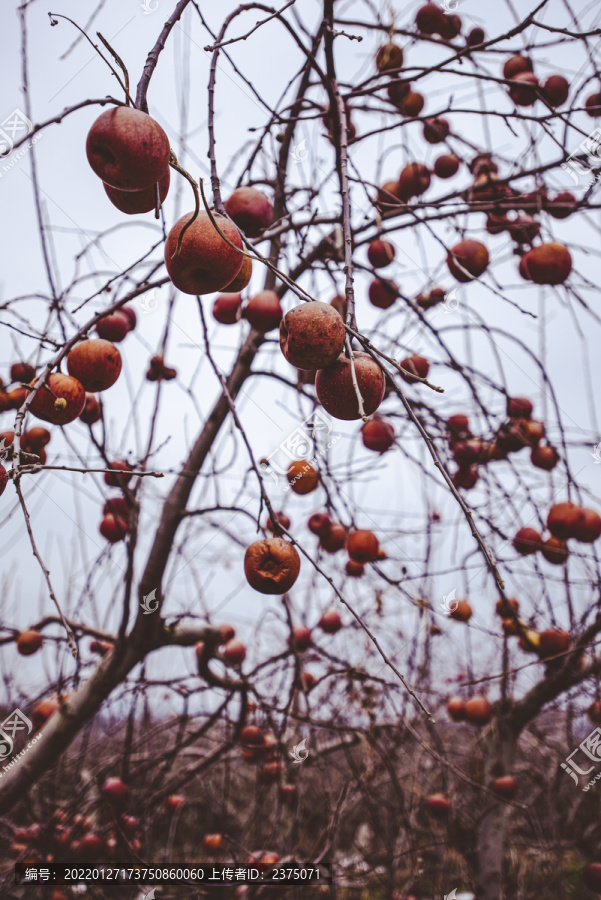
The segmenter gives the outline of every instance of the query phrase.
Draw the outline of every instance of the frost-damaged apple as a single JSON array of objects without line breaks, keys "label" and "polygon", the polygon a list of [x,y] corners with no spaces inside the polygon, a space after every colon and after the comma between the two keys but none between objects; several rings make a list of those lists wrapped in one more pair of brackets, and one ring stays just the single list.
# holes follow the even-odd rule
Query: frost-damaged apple
[{"label": "frost-damaged apple", "polygon": [[278,537],[256,541],[246,549],[244,561],[244,569],[246,578],[251,587],[257,591],[266,594],[284,594],[294,585],[300,570],[300,557],[294,546],[290,542]]}]

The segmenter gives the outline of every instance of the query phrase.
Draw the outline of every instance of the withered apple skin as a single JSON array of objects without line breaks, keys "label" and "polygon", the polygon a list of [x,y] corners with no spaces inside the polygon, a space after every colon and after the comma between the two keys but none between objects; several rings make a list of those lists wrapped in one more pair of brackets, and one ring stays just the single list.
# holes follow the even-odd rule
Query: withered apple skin
[{"label": "withered apple skin", "polygon": [[[187,213],[178,220],[169,233],[165,246],[165,262],[168,274],[175,287],[185,293],[194,295],[210,293],[222,290],[238,275],[243,263],[244,255],[229,245],[221,236],[214,226],[206,211],[201,211],[185,232],[179,253],[174,257],[180,233],[184,227],[193,217],[193,213]],[[235,225],[223,217],[215,213],[214,218],[222,232],[235,247],[242,249],[242,240],[239,232]]]},{"label": "withered apple skin", "polygon": [[345,330],[343,321],[340,315],[332,305],[318,301],[312,301],[297,306],[285,314],[280,324],[280,348],[287,361],[298,368],[305,370],[315,370],[324,368],[334,363],[343,350],[345,338]]},{"label": "withered apple skin", "polygon": [[89,163],[94,172],[109,186],[124,191],[139,191],[149,188],[161,180],[168,168],[170,154],[169,139],[159,123],[140,110],[119,106],[102,113],[91,126],[86,143],[86,152]]},{"label": "withered apple skin", "polygon": [[[318,398],[326,411],[336,418],[343,420],[352,420],[360,418],[357,396],[353,384],[350,360],[342,353],[334,364],[317,372],[316,381],[316,390]],[[353,356],[357,381],[362,398],[366,416],[376,411],[383,399],[385,390],[385,377],[380,367],[367,353],[355,352]]]}]

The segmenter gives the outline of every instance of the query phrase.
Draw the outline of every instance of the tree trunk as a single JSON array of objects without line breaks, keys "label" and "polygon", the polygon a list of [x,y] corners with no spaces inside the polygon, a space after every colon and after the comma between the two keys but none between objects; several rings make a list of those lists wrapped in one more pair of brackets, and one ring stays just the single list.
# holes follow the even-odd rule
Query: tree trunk
[{"label": "tree trunk", "polygon": [[[476,891],[477,900],[500,900],[503,896],[503,870],[506,841],[506,828],[509,809],[504,800],[497,800],[487,794],[482,794],[484,805],[484,811],[477,828],[477,842],[476,851],[478,863],[478,873]],[[496,777],[511,773],[516,749],[517,737],[507,722],[500,718],[494,721],[483,736],[485,760],[484,767],[484,784],[488,787]]]}]

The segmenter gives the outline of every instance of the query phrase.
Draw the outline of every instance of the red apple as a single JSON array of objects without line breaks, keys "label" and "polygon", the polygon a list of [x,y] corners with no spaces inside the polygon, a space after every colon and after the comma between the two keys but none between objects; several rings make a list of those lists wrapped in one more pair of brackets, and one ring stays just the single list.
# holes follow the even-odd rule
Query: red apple
[{"label": "red apple", "polygon": [[399,109],[402,110],[404,102],[411,89],[410,82],[401,80],[398,78],[394,78],[388,83],[387,90],[388,97],[391,103]]},{"label": "red apple", "polygon": [[127,534],[127,523],[124,519],[109,513],[103,517],[99,529],[102,536],[111,543],[116,543],[124,539]]},{"label": "red apple", "polygon": [[475,26],[469,33],[466,38],[466,42],[468,46],[472,47],[476,47],[484,43],[485,39],[485,33],[481,27]]},{"label": "red apple", "polygon": [[110,802],[120,804],[124,802],[129,796],[130,791],[121,778],[113,776],[106,779],[102,787],[102,792],[105,798]]},{"label": "red apple", "polygon": [[350,577],[360,577],[364,574],[365,568],[364,564],[357,562],[352,559],[346,561],[345,570],[346,574]]},{"label": "red apple", "polygon": [[320,537],[325,536],[330,530],[332,523],[331,517],[326,513],[314,513],[309,519],[307,524],[310,531]]},{"label": "red apple", "polygon": [[333,523],[325,534],[321,535],[319,543],[320,547],[330,553],[337,552],[345,546],[347,538],[347,532],[344,526],[339,523]]},{"label": "red apple", "polygon": [[446,119],[439,117],[432,117],[424,121],[423,134],[425,141],[431,144],[436,144],[445,140],[451,130],[449,124]]},{"label": "red apple", "polygon": [[447,711],[451,719],[457,722],[465,720],[465,703],[462,697],[457,695],[450,698],[447,703]]},{"label": "red apple", "polygon": [[423,309],[429,309],[444,301],[445,299],[445,292],[442,288],[434,287],[429,290],[422,292],[416,297],[416,303]]},{"label": "red apple", "polygon": [[202,839],[204,848],[211,853],[215,853],[224,848],[226,844],[224,836],[218,833],[212,833],[208,834],[205,834]]},{"label": "red apple", "polygon": [[43,637],[41,633],[34,629],[29,629],[19,634],[16,645],[19,653],[24,656],[28,656],[37,652],[43,644]]},{"label": "red apple", "polygon": [[523,258],[529,278],[537,284],[557,285],[564,282],[572,270],[572,260],[571,255],[565,246],[556,242],[542,244],[530,250]]},{"label": "red apple", "polygon": [[591,543],[598,539],[601,534],[601,517],[596,511],[584,507],[580,507],[579,516],[573,528],[572,535],[578,542]]},{"label": "red apple", "polygon": [[6,470],[4,466],[0,462],[0,497],[4,492],[8,482],[8,475]]},{"label": "red apple", "polygon": [[467,721],[477,725],[484,725],[491,721],[492,715],[492,709],[488,700],[484,697],[480,695],[476,695],[467,700],[465,706],[465,714]]},{"label": "red apple", "polygon": [[235,293],[239,292],[249,284],[252,274],[252,259],[247,256],[243,256],[242,266],[237,276],[227,285],[223,289],[225,293]]},{"label": "red apple", "polygon": [[585,104],[585,111],[590,117],[595,118],[601,116],[601,92],[590,94],[586,99]]},{"label": "red apple", "polygon": [[444,818],[451,812],[451,803],[447,797],[441,793],[436,793],[429,796],[427,800],[428,811],[436,818]]},{"label": "red apple", "polygon": [[548,562],[557,565],[563,565],[569,556],[569,552],[565,541],[557,537],[552,536],[543,542],[540,549],[543,556]]},{"label": "red apple", "polygon": [[384,453],[394,445],[395,439],[395,433],[392,424],[386,420],[375,415],[361,427],[362,440],[365,447],[379,453]]},{"label": "red apple", "polygon": [[110,498],[103,504],[103,516],[110,514],[123,520],[128,522],[132,514],[132,509],[129,503],[125,497],[119,496],[120,497]]},{"label": "red apple", "polygon": [[56,696],[39,701],[32,711],[31,717],[35,728],[38,729],[44,725],[49,719],[59,708],[59,700]]},{"label": "red apple", "polygon": [[507,403],[507,414],[510,418],[525,419],[530,419],[533,411],[533,404],[528,398],[520,397],[508,398]]},{"label": "red apple", "polygon": [[549,471],[555,467],[559,461],[559,455],[555,449],[550,445],[534,447],[531,453],[531,461],[533,465],[544,470]]},{"label": "red apple", "polygon": [[10,371],[11,382],[19,382],[29,384],[35,376],[35,368],[30,364],[23,362],[11,364]]},{"label": "red apple", "polygon": [[293,545],[279,537],[256,541],[247,548],[244,561],[244,568],[246,579],[252,588],[264,594],[284,594],[294,585],[300,570],[300,556]]},{"label": "red apple", "polygon": [[[415,196],[418,196],[425,192],[430,185],[431,177],[429,169],[423,164],[414,162],[407,165],[402,171],[399,178],[399,195],[402,200],[406,201]],[[407,96],[404,106],[406,106],[410,95]]]},{"label": "red apple", "polygon": [[[284,513],[280,511],[275,513],[275,518],[278,523],[286,530],[290,528],[291,522],[289,517]],[[267,530],[273,532],[275,531],[273,523],[271,517],[268,517],[266,525]]]},{"label": "red apple", "polygon": [[[220,230],[234,246],[229,245],[221,236],[212,223],[207,211],[201,211],[193,221],[193,213],[188,213],[181,217],[169,232],[165,245],[165,262],[168,274],[176,288],[187,294],[204,294],[222,290],[239,274],[244,256],[233,247],[242,249],[243,245],[239,231],[233,223],[215,213],[213,217],[218,225]],[[192,221],[185,232],[179,253],[174,256],[180,234],[186,224]]]},{"label": "red apple", "polygon": [[311,646],[312,640],[312,634],[311,629],[305,626],[297,626],[292,629],[292,633],[288,639],[289,646],[299,652],[302,652],[306,650]]},{"label": "red apple", "polygon": [[244,660],[246,656],[246,647],[240,640],[233,638],[224,645],[222,653],[224,661],[233,666],[239,666]]},{"label": "red apple", "polygon": [[403,369],[412,374],[400,373],[403,380],[410,384],[416,383],[416,376],[423,378],[427,378],[430,367],[429,361],[419,355],[413,355],[402,360],[400,364]]},{"label": "red apple", "polygon": [[319,301],[301,303],[288,312],[280,321],[280,348],[287,361],[298,368],[306,370],[315,370],[324,368],[334,363],[343,350],[345,341],[345,328],[342,318],[332,305]]},{"label": "red apple", "polygon": [[219,324],[229,325],[234,324],[240,319],[241,299],[241,293],[223,293],[218,296],[213,305],[213,316]]},{"label": "red apple", "polygon": [[459,158],[454,154],[444,154],[436,159],[434,166],[434,171],[438,178],[447,179],[455,175],[458,170],[460,163]]},{"label": "red apple", "polygon": [[376,307],[382,309],[387,309],[393,305],[399,295],[398,288],[393,281],[376,278],[370,284],[368,295],[371,304]]},{"label": "red apple", "polygon": [[39,426],[37,426],[27,430],[22,436],[21,441],[22,446],[26,447],[28,451],[35,452],[46,446],[51,441],[51,434],[47,429]]},{"label": "red apple", "polygon": [[521,72],[531,72],[533,68],[532,61],[528,58],[518,54],[511,57],[505,62],[503,70],[503,77],[506,79],[511,79]]},{"label": "red apple", "polygon": [[[135,191],[117,189],[103,182],[104,189],[109,199],[116,208],[127,215],[143,214],[155,210],[156,206],[156,182],[143,190]],[[164,172],[158,180],[160,203],[164,202],[168,193],[170,182],[170,169],[168,165]]]},{"label": "red apple", "polygon": [[446,424],[451,434],[456,435],[463,433],[469,434],[469,421],[467,416],[463,414],[456,414],[451,416],[446,420]]},{"label": "red apple", "polygon": [[539,81],[536,75],[531,72],[526,71],[519,73],[509,80],[509,96],[517,106],[526,107],[531,106],[535,103],[538,96]]},{"label": "red apple", "polygon": [[569,92],[569,84],[566,78],[561,75],[556,74],[548,77],[542,87],[541,93],[545,100],[554,108],[563,104],[567,99]]},{"label": "red apple", "polygon": [[372,531],[365,529],[358,529],[351,532],[348,537],[347,544],[347,550],[350,558],[356,562],[364,564],[378,560],[379,544],[377,537]]},{"label": "red apple", "polygon": [[[316,387],[317,397],[327,412],[336,418],[343,420],[351,420],[360,418],[357,397],[353,383],[350,360],[342,353],[337,361],[329,367],[319,370],[316,377]],[[363,403],[365,414],[370,415],[376,411],[383,399],[385,390],[385,378],[381,368],[367,353],[355,352],[353,356],[356,378]]]},{"label": "red apple", "polygon": [[150,187],[161,179],[168,167],[170,152],[168,137],[160,125],[148,115],[140,110],[129,107],[120,106],[103,112],[96,120],[89,131],[86,143],[86,154],[91,168],[106,184],[124,191],[139,191]]},{"label": "red apple", "polygon": [[290,463],[287,472],[287,476],[291,489],[296,493],[300,495],[304,495],[312,492],[319,486],[319,473],[310,463],[304,460],[297,460]]},{"label": "red apple", "polygon": [[246,725],[241,730],[239,738],[240,743],[249,747],[259,747],[263,745],[263,732],[257,725]]},{"label": "red apple", "polygon": [[401,108],[402,113],[409,118],[414,118],[418,116],[423,108],[425,100],[423,95],[416,91],[410,90],[406,95]]},{"label": "red apple", "polygon": [[275,291],[267,290],[260,292],[250,299],[242,312],[242,317],[246,319],[253,328],[260,332],[265,333],[279,326],[283,314],[279,297]]},{"label": "red apple", "polygon": [[383,268],[390,264],[395,259],[395,246],[389,241],[380,239],[376,239],[369,244],[367,253],[369,261],[374,268]]},{"label": "red apple", "polygon": [[117,342],[121,342],[130,330],[130,323],[127,314],[122,310],[118,310],[103,317],[96,323],[96,331],[99,337],[108,341]]},{"label": "red apple", "polygon": [[557,628],[552,628],[540,632],[539,637],[538,654],[544,659],[560,655],[569,650],[571,643],[571,638],[569,633]]},{"label": "red apple", "polygon": [[472,617],[472,609],[469,603],[465,600],[460,600],[455,603],[454,608],[450,611],[449,616],[457,621],[466,622]]},{"label": "red apple", "polygon": [[475,487],[479,479],[479,475],[475,466],[471,466],[467,468],[460,468],[452,475],[452,481],[455,487],[469,490]]},{"label": "red apple", "polygon": [[503,618],[512,617],[513,613],[517,614],[519,611],[519,601],[515,598],[500,598],[497,602],[495,608],[497,614]]},{"label": "red apple", "polygon": [[581,514],[581,507],[569,501],[565,501],[554,505],[550,508],[547,519],[547,526],[552,535],[565,540],[574,536],[574,532]]},{"label": "red apple", "polygon": [[437,3],[427,3],[419,9],[416,15],[416,24],[417,28],[422,34],[431,35],[438,33],[440,28],[442,28],[442,22],[444,14],[443,9]]},{"label": "red apple", "polygon": [[515,550],[521,555],[528,555],[536,553],[541,547],[542,538],[540,533],[534,529],[529,527],[523,527],[518,530],[512,542]]},{"label": "red apple", "polygon": [[401,68],[403,63],[403,51],[401,47],[391,41],[379,47],[375,57],[376,67],[379,73],[392,70],[397,70]]},{"label": "red apple", "polygon": [[59,425],[67,424],[79,416],[83,409],[85,402],[85,391],[80,382],[74,377],[57,372],[50,374],[45,385],[40,388],[30,404],[29,409],[37,418]]},{"label": "red apple", "polygon": [[126,487],[132,477],[131,470],[132,467],[125,461],[119,460],[108,463],[107,468],[118,471],[105,472],[104,479],[106,485],[116,487]]},{"label": "red apple", "polygon": [[105,390],[113,385],[119,377],[122,366],[121,356],[117,347],[111,342],[101,339],[85,340],[78,343],[72,348],[67,356],[67,367],[70,375],[78,379],[83,386],[85,391],[93,393]]},{"label": "red apple", "polygon": [[517,791],[517,784],[515,778],[511,775],[504,775],[494,779],[491,786],[491,790],[500,797],[504,799],[512,799],[515,795]]},{"label": "red apple", "polygon": [[224,208],[227,214],[248,237],[258,237],[262,231],[270,225],[273,219],[273,207],[266,195],[262,192],[253,187],[245,186],[236,189],[225,203]]},{"label": "red apple", "polygon": [[578,205],[578,202],[572,193],[568,191],[562,191],[555,195],[554,199],[548,199],[546,205],[547,212],[553,217],[557,219],[561,219],[566,218],[574,212]]},{"label": "red apple", "polygon": [[479,276],[486,270],[489,260],[488,249],[481,243],[474,240],[464,239],[451,248],[447,257],[447,265],[452,275],[460,282],[465,283]]},{"label": "red apple", "polygon": [[338,610],[333,607],[329,607],[322,615],[318,624],[323,631],[328,634],[336,634],[342,627],[342,622]]}]

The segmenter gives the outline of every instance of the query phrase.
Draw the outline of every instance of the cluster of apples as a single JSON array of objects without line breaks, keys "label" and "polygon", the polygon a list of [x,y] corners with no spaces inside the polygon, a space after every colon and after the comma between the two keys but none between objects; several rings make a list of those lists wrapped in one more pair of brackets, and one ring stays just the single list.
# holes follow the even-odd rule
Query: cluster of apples
[{"label": "cluster of apples", "polygon": [[545,424],[532,419],[533,404],[527,397],[507,398],[507,420],[499,428],[492,439],[475,438],[470,430],[468,417],[463,414],[455,414],[447,419],[448,441],[451,452],[458,468],[452,477],[456,487],[466,489],[474,488],[479,479],[477,467],[493,461],[507,459],[508,455],[527,447],[531,448],[531,461],[534,466],[549,471],[553,469],[559,460],[558,452],[548,443],[542,443],[545,436]]},{"label": "cluster of apples", "polygon": [[377,536],[370,529],[356,529],[349,532],[345,526],[338,522],[333,521],[329,513],[315,513],[308,520],[308,529],[319,538],[319,547],[329,553],[334,553],[346,548],[349,558],[346,565],[346,572],[349,576],[358,577],[363,575],[366,564],[388,558],[386,554],[380,547]]},{"label": "cluster of apples", "polygon": [[[35,426],[22,433],[20,440],[21,449],[27,453],[37,456],[41,465],[45,464],[47,460],[47,456],[45,448],[49,443],[51,439],[51,433],[45,428],[39,426]],[[12,446],[15,434],[12,430],[0,432],[0,447],[2,447],[7,459],[11,459],[13,455]]]},{"label": "cluster of apples", "polygon": [[505,61],[503,68],[503,76],[508,82],[508,92],[511,99],[517,106],[526,107],[532,106],[539,99],[543,100],[547,105],[555,108],[564,104],[569,94],[569,83],[563,75],[554,74],[548,77],[542,86],[534,73],[532,59],[518,53]]},{"label": "cluster of apples", "polygon": [[571,637],[569,633],[555,627],[538,632],[519,619],[519,601],[515,598],[500,598],[496,605],[496,613],[501,618],[503,631],[506,636],[519,636],[519,647],[526,652],[536,653],[542,661],[546,662],[567,652],[571,646]]},{"label": "cluster of apples", "polygon": [[[37,822],[25,827],[14,828],[9,854],[22,862],[33,865],[51,861],[65,855],[78,860],[96,860],[107,856],[114,858],[119,846],[121,851],[126,847],[137,855],[142,849],[140,837],[141,822],[138,818],[122,812],[130,796],[130,790],[119,777],[108,777],[102,786],[101,795],[110,806],[118,828],[111,827],[103,835],[95,831],[92,818],[79,813],[69,816],[65,810],[59,809],[55,811],[50,821],[44,826]],[[60,891],[56,891],[51,900],[61,900],[67,896]]]},{"label": "cluster of apples", "polygon": [[200,669],[207,664],[210,659],[216,657],[228,665],[239,668],[246,657],[246,646],[235,637],[235,630],[230,624],[224,624],[217,629],[216,637],[210,641],[204,642],[198,642],[195,646],[196,659]]},{"label": "cluster of apples", "polygon": [[559,565],[564,564],[569,556],[567,540],[572,539],[582,543],[594,543],[601,535],[601,517],[596,511],[569,501],[565,501],[552,506],[547,516],[547,527],[551,535],[546,541],[536,529],[526,526],[519,529],[513,540],[513,547],[521,555],[527,556],[540,551],[547,561]]},{"label": "cluster of apples", "polygon": [[242,729],[239,736],[239,742],[242,748],[242,756],[247,762],[258,766],[257,775],[259,781],[265,784],[273,784],[279,781],[279,792],[282,800],[290,802],[296,797],[296,785],[282,781],[285,774],[285,768],[279,757],[280,749],[276,735],[259,727],[255,724],[247,724]]},{"label": "cluster of apples", "polygon": [[20,408],[27,397],[27,386],[32,381],[35,375],[35,368],[31,364],[24,362],[16,362],[10,366],[10,373],[9,390],[5,386],[4,381],[0,378],[0,412],[3,412]]}]

